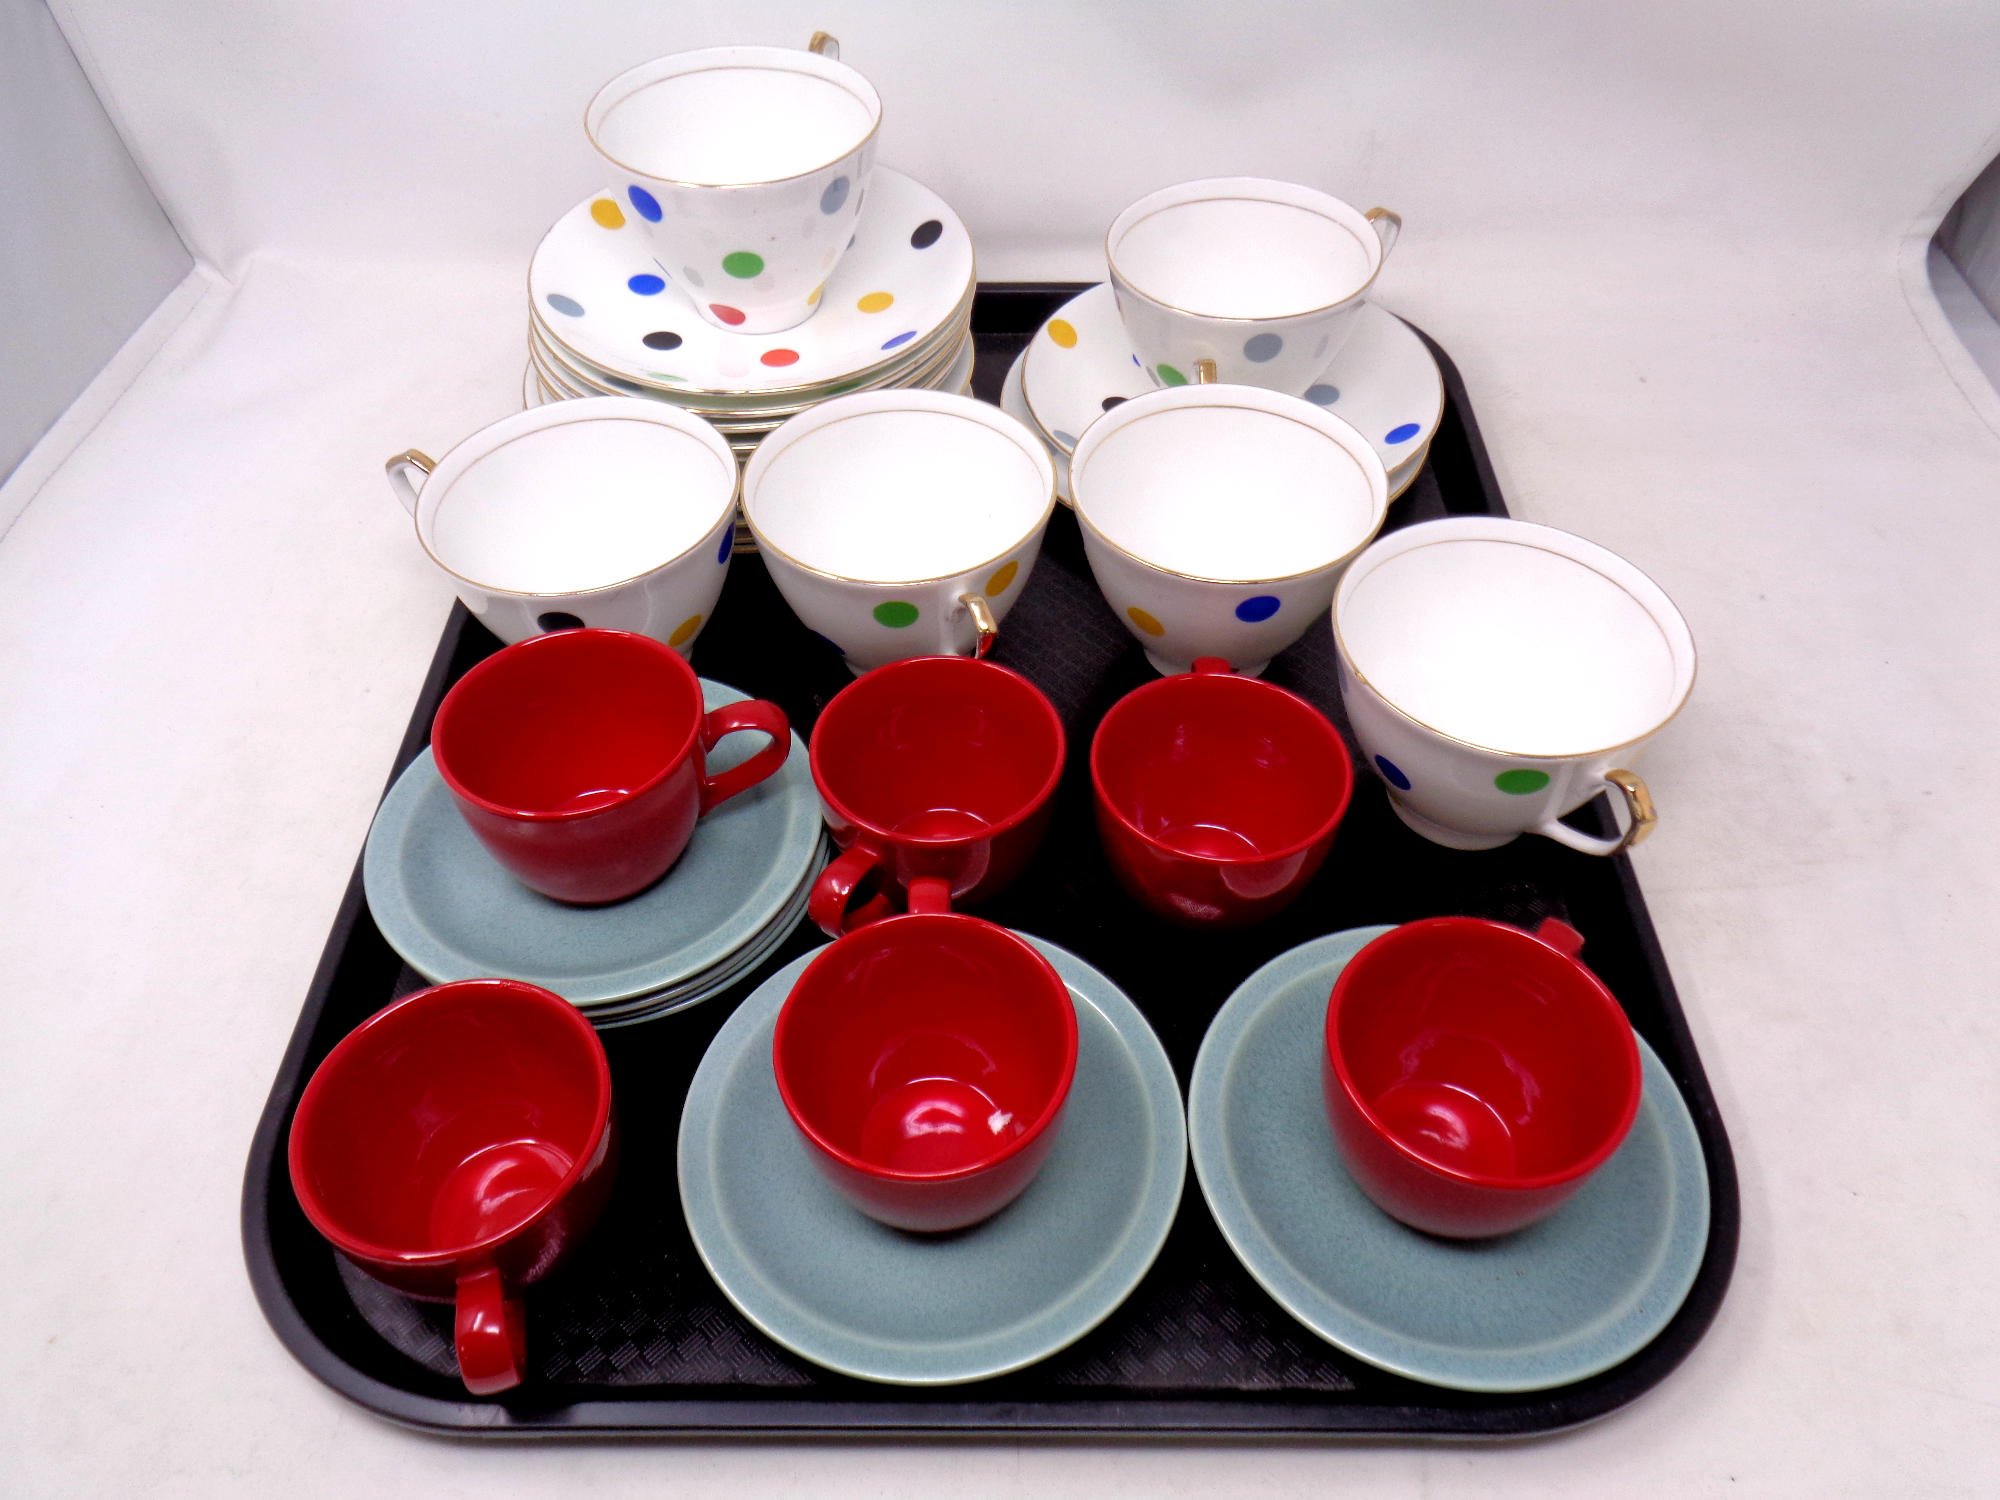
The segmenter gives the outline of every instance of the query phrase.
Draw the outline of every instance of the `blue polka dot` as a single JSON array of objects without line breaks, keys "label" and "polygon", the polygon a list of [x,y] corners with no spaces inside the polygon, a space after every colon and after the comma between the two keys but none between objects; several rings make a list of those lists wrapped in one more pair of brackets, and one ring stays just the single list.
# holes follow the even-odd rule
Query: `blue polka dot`
[{"label": "blue polka dot", "polygon": [[1281,603],[1275,596],[1259,595],[1241,601],[1235,608],[1237,618],[1247,623],[1259,623],[1269,619],[1279,611]]},{"label": "blue polka dot", "polygon": [[911,330],[899,334],[886,341],[880,347],[884,350],[890,350],[905,344],[917,336],[917,330]]},{"label": "blue polka dot", "polygon": [[1142,369],[1144,368],[1137,354],[1135,352],[1132,357],[1132,361],[1136,367]]},{"label": "blue polka dot", "polygon": [[1304,398],[1313,403],[1324,406],[1333,404],[1341,398],[1338,388],[1329,384],[1320,383],[1309,387],[1304,394]]},{"label": "blue polka dot", "polygon": [[653,195],[645,189],[635,184],[627,187],[628,199],[639,214],[650,222],[659,222],[662,217],[661,207]]},{"label": "blue polka dot", "polygon": [[1385,757],[1378,755],[1373,758],[1376,767],[1390,784],[1400,790],[1407,791],[1411,790],[1412,783],[1402,770]]},{"label": "blue polka dot", "polygon": [[1073,448],[1077,441],[1076,437],[1062,430],[1053,430],[1050,435],[1056,440],[1059,445],[1065,448]]},{"label": "blue polka dot", "polygon": [[730,557],[733,549],[734,537],[734,525],[723,532],[717,554],[718,564],[726,563]]},{"label": "blue polka dot", "polygon": [[830,182],[823,192],[820,202],[820,209],[823,214],[830,215],[837,213],[845,203],[849,195],[851,185],[849,177],[843,175]]},{"label": "blue polka dot", "polygon": [[1416,436],[1421,430],[1420,425],[1415,423],[1405,423],[1389,431],[1385,436],[1384,441],[1389,444],[1399,444],[1407,441]]},{"label": "blue polka dot", "polygon": [[1283,339],[1275,333],[1265,332],[1256,335],[1247,340],[1243,347],[1244,356],[1253,362],[1266,362],[1276,357],[1283,349]]},{"label": "blue polka dot", "polygon": [[551,294],[546,297],[547,304],[558,312],[573,318],[583,316],[584,308],[573,299],[562,294]]},{"label": "blue polka dot", "polygon": [[628,286],[631,291],[642,296],[650,296],[657,295],[665,289],[666,283],[664,279],[655,275],[642,273],[628,278]]}]

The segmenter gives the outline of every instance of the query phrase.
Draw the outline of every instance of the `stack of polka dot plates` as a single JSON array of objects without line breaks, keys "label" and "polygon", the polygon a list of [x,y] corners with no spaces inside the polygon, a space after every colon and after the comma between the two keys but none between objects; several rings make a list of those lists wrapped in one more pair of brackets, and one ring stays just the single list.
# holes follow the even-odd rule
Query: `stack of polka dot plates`
[{"label": "stack of polka dot plates", "polygon": [[[661,208],[642,188],[596,194],[559,219],[537,249],[530,267],[529,367],[523,395],[528,403],[600,394],[638,395],[677,405],[712,421],[742,457],[782,421],[824,399],[853,391],[901,387],[964,390],[974,355],[968,328],[976,277],[971,241],[961,221],[937,195],[900,173],[877,166],[869,183],[854,241],[818,294],[816,313],[800,326],[774,334],[736,334],[699,316],[694,298],[728,322],[728,288],[692,270],[663,264],[646,230]],[[755,253],[738,252],[723,261],[724,275],[753,281],[764,265]]]},{"label": "stack of polka dot plates", "polygon": [[[1003,391],[1002,406],[1041,435],[1056,461],[1060,490],[1067,501],[1067,461],[1087,425],[1118,403],[1156,388],[1134,354],[1109,285],[1100,284],[1072,299],[1041,327],[1010,371]],[[1373,303],[1364,304],[1351,335],[1305,396],[1356,427],[1377,451],[1387,471],[1391,498],[1408,488],[1420,472],[1443,410],[1444,390],[1440,370],[1421,338],[1397,317]]]}]

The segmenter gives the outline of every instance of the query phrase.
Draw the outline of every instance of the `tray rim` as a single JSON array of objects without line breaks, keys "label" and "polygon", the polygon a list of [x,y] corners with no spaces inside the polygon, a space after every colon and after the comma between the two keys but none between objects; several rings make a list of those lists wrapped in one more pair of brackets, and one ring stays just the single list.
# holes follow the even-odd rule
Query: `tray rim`
[{"label": "tray rim", "polygon": [[[1197,1438],[1218,1441],[1395,1437],[1461,1441],[1530,1437],[1584,1426],[1616,1411],[1663,1381],[1704,1337],[1729,1289],[1740,1236],[1740,1196],[1732,1149],[1629,856],[1609,859],[1644,963],[1658,986],[1664,1058],[1695,1119],[1710,1177],[1710,1237],[1697,1278],[1679,1312],[1646,1347],[1609,1371],[1551,1390],[1486,1397],[1438,1389],[1450,1406],[1334,1400],[1302,1391],[979,1399],[977,1384],[922,1396],[887,1386],[881,1399],[811,1396],[661,1398],[635,1386],[632,1393],[550,1405],[443,1398],[394,1386],[350,1365],[309,1323],[289,1293],[271,1232],[271,1192],[312,1040],[357,927],[367,919],[359,853],[255,1131],[245,1170],[240,1219],[245,1266],[260,1308],[282,1345],[320,1382],[396,1425],[439,1435],[548,1439],[631,1438],[738,1440],[1082,1438],[1136,1442]],[[1086,289],[1084,282],[979,283],[973,332],[1032,337],[1045,307]],[[426,707],[441,698],[471,615],[454,601],[384,787],[384,793],[429,740]],[[1445,350],[1413,324],[1437,361],[1488,514],[1509,514],[1460,374]],[[1145,1426],[1131,1419],[1143,1407]]]}]

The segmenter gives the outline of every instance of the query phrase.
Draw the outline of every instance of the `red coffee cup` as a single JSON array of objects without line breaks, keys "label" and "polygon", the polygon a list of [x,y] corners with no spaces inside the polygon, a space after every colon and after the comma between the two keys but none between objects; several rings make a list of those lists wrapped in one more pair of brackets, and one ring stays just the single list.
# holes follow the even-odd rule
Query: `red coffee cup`
[{"label": "red coffee cup", "polygon": [[1552,1212],[1608,1160],[1627,1136],[1641,1099],[1642,1079],[1636,1043],[1627,1016],[1600,980],[1575,958],[1584,940],[1563,922],[1546,920],[1533,932],[1475,918],[1447,917],[1407,923],[1373,940],[1350,959],[1332,988],[1325,1025],[1322,1083],[1335,1137],[1355,1182],[1388,1214],[1425,1232],[1452,1237],[1488,1237],[1521,1228]]},{"label": "red coffee cup", "polygon": [[[738,702],[705,713],[699,679],[678,652],[643,635],[598,629],[577,629],[533,637],[502,649],[467,672],[446,696],[433,722],[432,748],[436,766],[470,828],[489,852],[523,884],[556,900],[589,905],[619,900],[653,885],[682,855],[699,816],[778,771],[790,751],[790,730],[782,709],[765,701]],[[727,772],[709,777],[704,756],[725,734],[751,729],[769,736],[771,744]]]},{"label": "red coffee cup", "polygon": [[948,888],[942,879],[921,876],[910,887],[911,912],[874,922],[831,943],[807,966],[779,1012],[772,1060],[779,1094],[823,1175],[859,1211],[902,1230],[940,1231],[964,1227],[992,1216],[1024,1191],[1053,1148],[1078,1058],[1075,1006],[1061,978],[1034,948],[1000,926],[947,910]]},{"label": "red coffee cup", "polygon": [[906,893],[915,879],[936,876],[948,882],[956,904],[976,903],[998,892],[1016,877],[1041,841],[1066,752],[1060,719],[1046,697],[1024,677],[995,663],[956,657],[910,658],[875,668],[845,687],[824,709],[811,735],[810,762],[833,839],[842,851],[822,872],[810,897],[809,914],[832,937],[879,919],[894,910],[886,890],[854,908],[856,891],[872,873],[889,889]]},{"label": "red coffee cup", "polygon": [[474,979],[430,988],[408,996],[371,1016],[334,1047],[306,1085],[290,1130],[289,1163],[293,1188],[308,1220],[336,1249],[374,1277],[414,1297],[456,1302],[456,1346],[463,1383],[477,1395],[518,1386],[525,1374],[525,1332],[518,1291],[551,1271],[595,1222],[609,1191],[616,1164],[610,1073],[596,1032],[574,1007],[549,991],[508,979]]},{"label": "red coffee cup", "polygon": [[1347,806],[1353,786],[1352,763],[1333,725],[1308,702],[1268,682],[1233,674],[1219,658],[1201,658],[1190,673],[1161,678],[1126,695],[1102,718],[1093,741],[1090,763],[1101,842],[1121,883],[1140,903],[1176,922],[1195,927],[1238,927],[1270,917],[1291,902],[1321,867]]}]

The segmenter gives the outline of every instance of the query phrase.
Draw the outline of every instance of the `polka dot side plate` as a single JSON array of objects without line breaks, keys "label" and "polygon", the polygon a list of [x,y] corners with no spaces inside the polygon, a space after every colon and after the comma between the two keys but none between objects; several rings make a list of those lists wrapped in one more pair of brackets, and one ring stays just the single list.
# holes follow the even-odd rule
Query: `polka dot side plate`
[{"label": "polka dot side plate", "polygon": [[[1438,366],[1419,336],[1393,314],[1373,303],[1363,305],[1353,333],[1305,396],[1348,422],[1366,437],[1390,472],[1427,446],[1443,413],[1444,389]],[[1121,401],[1158,388],[1138,365],[1109,284],[1099,284],[1070,301],[1045,323],[1028,345],[1022,369],[1023,396],[1038,425],[1060,449],[1069,453],[1088,424]]]},{"label": "polka dot side plate", "polygon": [[971,241],[961,221],[937,195],[899,172],[876,167],[854,241],[824,287],[818,311],[801,326],[778,333],[741,336],[713,326],[697,315],[689,296],[720,297],[715,287],[684,287],[658,258],[643,218],[609,189],[576,206],[552,228],[534,254],[528,278],[535,317],[552,338],[591,364],[645,383],[727,394],[758,395],[834,383],[898,363],[946,323],[971,293],[975,273]]}]

